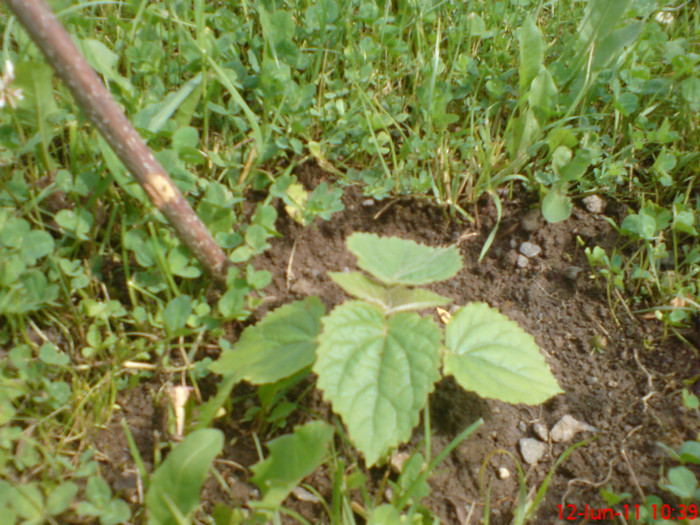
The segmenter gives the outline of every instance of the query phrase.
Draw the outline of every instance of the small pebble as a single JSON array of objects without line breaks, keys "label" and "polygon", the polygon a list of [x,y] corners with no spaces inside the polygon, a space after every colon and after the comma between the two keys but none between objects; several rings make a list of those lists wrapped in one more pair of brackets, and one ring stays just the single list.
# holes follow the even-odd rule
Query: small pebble
[{"label": "small pebble", "polygon": [[527,212],[521,219],[520,225],[522,229],[526,232],[532,232],[536,231],[540,228],[542,216],[540,211],[537,207]]},{"label": "small pebble", "polygon": [[525,422],[521,421],[519,421],[518,424],[518,428],[521,433],[525,433],[527,429]]},{"label": "small pebble", "polygon": [[541,253],[542,249],[539,245],[526,241],[521,244],[519,250],[521,254],[529,258],[535,257]]},{"label": "small pebble", "polygon": [[506,262],[510,265],[516,265],[519,254],[514,250],[509,250],[505,256],[505,258]]},{"label": "small pebble", "polygon": [[375,203],[374,199],[370,198],[363,200],[362,203],[363,206],[371,206],[375,204]]},{"label": "small pebble", "polygon": [[604,212],[605,206],[605,201],[599,196],[594,194],[581,199],[584,205],[589,212],[599,214]]},{"label": "small pebble", "polygon": [[393,499],[393,491],[392,487],[387,487],[384,493],[384,495],[386,499],[386,501],[392,501]]},{"label": "small pebble", "polygon": [[319,503],[320,499],[316,495],[301,487],[297,487],[292,489],[292,493],[297,500],[306,502]]},{"label": "small pebble", "polygon": [[587,375],[585,378],[585,382],[590,385],[595,384],[598,382],[598,378],[595,376]]},{"label": "small pebble", "polygon": [[529,259],[526,257],[522,255],[517,255],[516,265],[521,268],[527,268],[529,265]]},{"label": "small pebble", "polygon": [[537,464],[543,456],[546,450],[546,444],[534,438],[523,438],[519,440],[520,452],[525,462],[531,465]]},{"label": "small pebble", "polygon": [[549,437],[548,432],[547,426],[541,422],[536,422],[533,426],[533,432],[538,438],[544,442],[547,442]]},{"label": "small pebble", "polygon": [[564,276],[568,279],[573,280],[571,281],[576,280],[583,270],[583,268],[576,266],[569,266],[565,269],[564,274]]},{"label": "small pebble", "polygon": [[504,467],[500,467],[498,470],[498,475],[499,479],[505,479],[509,478],[511,474],[509,470],[508,469]]},{"label": "small pebble", "polygon": [[579,421],[567,414],[562,417],[552,428],[550,434],[552,441],[564,443],[570,441],[577,433],[585,431],[598,431],[595,427]]}]

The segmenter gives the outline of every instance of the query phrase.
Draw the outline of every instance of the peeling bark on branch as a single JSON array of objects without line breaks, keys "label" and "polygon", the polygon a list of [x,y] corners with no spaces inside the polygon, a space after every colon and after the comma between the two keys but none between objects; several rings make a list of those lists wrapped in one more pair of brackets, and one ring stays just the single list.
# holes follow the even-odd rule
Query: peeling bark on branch
[{"label": "peeling bark on branch", "polygon": [[5,0],[5,2],[46,57],[49,63],[69,88],[79,106],[109,144],[129,171],[145,190],[154,204],[175,229],[179,237],[218,283],[224,283],[230,263],[207,229],[144,142],[73,42],[44,0]]}]

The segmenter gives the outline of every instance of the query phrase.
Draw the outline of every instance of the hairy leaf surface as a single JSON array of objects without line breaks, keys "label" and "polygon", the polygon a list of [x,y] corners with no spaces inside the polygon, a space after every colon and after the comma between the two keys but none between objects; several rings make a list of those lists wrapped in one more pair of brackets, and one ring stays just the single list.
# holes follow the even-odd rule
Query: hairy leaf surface
[{"label": "hairy leaf surface", "polygon": [[431,319],[425,319],[412,312],[402,312],[387,318],[379,307],[358,301],[351,301],[337,307],[323,320],[324,330],[321,336],[314,370],[319,377],[318,386],[343,420],[355,445],[364,454],[368,465],[373,465],[394,446],[409,439],[412,428],[417,424],[420,412],[439,375],[440,332]]},{"label": "hairy leaf surface", "polygon": [[454,375],[461,386],[482,396],[512,403],[539,404],[562,391],[549,369],[533,337],[520,328],[517,324],[484,303],[471,303],[458,311],[451,319],[446,328],[446,344],[448,352],[444,360],[445,373]]},{"label": "hairy leaf surface", "polygon": [[379,305],[387,314],[403,311],[413,310],[443,306],[450,303],[451,299],[423,289],[411,289],[401,285],[387,286],[359,272],[328,272],[329,277],[350,295]]},{"label": "hairy leaf surface", "polygon": [[315,357],[316,339],[321,329],[320,321],[325,309],[319,298],[314,296],[281,307],[272,312],[254,326],[246,328],[232,350],[225,351],[217,362],[213,363],[210,368],[213,372],[225,375],[235,374],[239,380],[244,379],[254,384],[262,384],[271,383],[289,376],[311,365]]},{"label": "hairy leaf surface", "polygon": [[347,239],[346,244],[349,250],[357,256],[359,266],[379,280],[387,284],[421,285],[447,279],[455,275],[462,268],[462,262],[457,248],[453,246],[436,248],[397,238],[380,237],[374,234],[360,233],[354,233]]}]

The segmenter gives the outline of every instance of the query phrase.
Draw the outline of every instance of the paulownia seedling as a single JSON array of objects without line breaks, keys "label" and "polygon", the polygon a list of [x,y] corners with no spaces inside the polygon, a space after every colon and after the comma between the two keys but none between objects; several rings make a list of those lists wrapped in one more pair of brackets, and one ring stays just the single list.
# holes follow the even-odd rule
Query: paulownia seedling
[{"label": "paulownia seedling", "polygon": [[533,338],[512,321],[484,303],[471,303],[457,310],[442,330],[431,317],[421,316],[415,310],[445,306],[451,299],[418,287],[454,277],[463,265],[456,246],[435,248],[396,238],[383,238],[373,234],[356,233],[347,238],[347,248],[358,257],[358,266],[366,272],[330,273],[330,277],[350,295],[356,298],[336,307],[326,316],[320,298],[311,297],[284,306],[269,314],[255,326],[247,328],[233,348],[224,352],[211,369],[227,377],[227,386],[244,379],[254,384],[275,383],[310,366],[318,376],[318,387],[342,419],[353,442],[364,455],[368,466],[377,463],[399,444],[408,440],[430,393],[442,374],[453,375],[462,387],[483,396],[513,403],[539,404],[562,391],[549,369]]}]

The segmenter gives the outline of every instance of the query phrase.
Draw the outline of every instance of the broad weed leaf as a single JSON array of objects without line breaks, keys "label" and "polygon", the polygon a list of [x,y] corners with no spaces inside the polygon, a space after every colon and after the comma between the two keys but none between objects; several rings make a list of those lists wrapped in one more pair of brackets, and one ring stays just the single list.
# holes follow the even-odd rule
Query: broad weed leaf
[{"label": "broad weed leaf", "polygon": [[11,504],[18,516],[24,518],[26,522],[39,524],[44,522],[43,509],[43,496],[36,481],[31,483],[20,485],[20,489],[15,489],[11,500]]},{"label": "broad weed leaf", "polygon": [[595,159],[596,157],[596,152],[589,148],[581,148],[576,153],[571,161],[561,169],[561,181],[566,183],[580,179],[586,172],[588,168]]},{"label": "broad weed leaf", "polygon": [[143,122],[143,127],[152,133],[156,134],[160,132],[167,122],[202,82],[202,74],[198,73],[197,75],[182,85],[178,91],[168,94],[165,98],[163,102],[159,102],[154,105],[158,110],[148,120]]},{"label": "broad weed leaf", "polygon": [[542,202],[541,210],[544,217],[548,222],[553,223],[568,219],[571,213],[573,206],[570,199],[566,193],[566,189],[557,185],[548,191]]},{"label": "broad weed leaf", "polygon": [[680,461],[700,465],[700,441],[685,441],[680,447],[678,453]]},{"label": "broad weed leaf", "polygon": [[541,136],[542,128],[533,109],[531,107],[521,115],[512,119],[512,125],[506,136],[506,145],[511,156],[516,157],[527,154],[528,148]]},{"label": "broad weed leaf", "polygon": [[694,76],[684,80],[680,85],[681,87],[681,93],[684,100],[690,104],[694,112],[700,109],[700,78]]},{"label": "broad weed leaf", "polygon": [[643,208],[639,211],[639,214],[630,214],[624,219],[621,225],[621,232],[634,238],[639,238],[645,240],[650,241],[655,239],[659,231],[657,227],[657,223],[653,215],[647,209]]},{"label": "broad weed leaf", "polygon": [[94,39],[83,39],[77,42],[86,59],[91,66],[108,80],[118,85],[123,90],[128,93],[133,94],[135,90],[130,81],[118,72],[119,63],[119,56],[111,50],[101,41]]},{"label": "broad weed leaf", "polygon": [[223,449],[223,433],[216,429],[201,429],[193,432],[174,448],[152,475],[149,489],[146,496],[146,504],[149,514],[149,525],[179,525],[178,514],[186,517],[198,507],[201,489],[213,460]]},{"label": "broad weed leaf", "polygon": [[28,265],[32,265],[36,263],[36,261],[52,252],[54,247],[54,241],[52,236],[44,231],[34,230],[26,234],[26,235],[23,239],[24,241],[21,247],[21,256],[24,263]]},{"label": "broad weed leaf", "polygon": [[545,43],[540,31],[532,18],[528,16],[519,30],[518,34],[519,40],[520,62],[520,86],[522,95],[527,91],[543,65]]},{"label": "broad weed leaf", "polygon": [[51,492],[47,497],[46,508],[47,513],[51,515],[58,515],[66,511],[72,503],[79,490],[78,484],[68,481],[60,484],[55,488]]},{"label": "broad weed leaf", "polygon": [[321,330],[321,318],[325,312],[325,308],[318,297],[311,297],[281,307],[272,312],[254,326],[246,328],[232,350],[224,352],[218,360],[209,367],[211,371],[227,376],[235,375],[238,379],[244,379],[254,384],[272,383],[289,376],[311,365],[315,359],[316,339]]},{"label": "broad weed leaf", "polygon": [[532,108],[543,113],[545,117],[549,115],[554,111],[557,103],[558,91],[552,76],[546,67],[541,67],[537,75],[533,80],[528,95],[528,102]]},{"label": "broad weed leaf", "polygon": [[696,494],[698,487],[698,481],[693,471],[683,466],[679,466],[669,470],[668,475],[668,483],[660,486],[664,489],[685,500],[691,500]]},{"label": "broad weed leaf", "polygon": [[517,324],[484,303],[471,303],[454,314],[446,328],[446,341],[447,353],[444,360],[444,373],[453,375],[461,386],[482,396],[512,403],[539,404],[562,391],[547,365],[533,337],[520,328]]},{"label": "broad weed leaf", "polygon": [[642,22],[635,22],[622,27],[614,31],[600,41],[594,52],[591,68],[594,72],[600,70],[607,66],[616,58],[621,54],[624,48],[634,43],[644,27]]},{"label": "broad weed leaf", "polygon": [[268,458],[250,467],[254,474],[251,479],[261,490],[263,497],[262,502],[265,507],[278,507],[282,502],[304,477],[312,473],[323,461],[326,455],[326,448],[333,435],[334,431],[333,426],[321,421],[313,421],[295,429],[293,433],[281,436],[267,443],[269,454]]},{"label": "broad weed leaf", "polygon": [[186,295],[182,295],[170,300],[166,307],[164,314],[167,331],[172,334],[178,330],[185,327],[188,318],[192,312],[192,300],[190,296]]},{"label": "broad weed leaf", "polygon": [[65,209],[59,211],[54,218],[56,222],[65,230],[79,239],[85,241],[89,240],[88,235],[93,225],[94,221],[93,215],[88,210],[78,207],[77,211]]},{"label": "broad weed leaf", "polygon": [[589,45],[594,42],[597,44],[601,40],[610,34],[618,24],[630,4],[631,0],[618,0],[614,2],[607,0],[590,0],[586,6],[586,15],[579,28],[578,34],[581,42]]},{"label": "broad weed leaf", "polygon": [[45,62],[24,61],[17,64],[16,71],[16,80],[13,86],[22,90],[23,99],[19,101],[18,110],[28,110],[29,114],[25,121],[34,123],[42,141],[47,147],[55,135],[58,128],[49,118],[58,114],[58,107],[55,101],[53,89],[53,69]]},{"label": "broad weed leaf", "polygon": [[412,429],[418,422],[420,412],[439,377],[441,333],[431,319],[423,318],[412,312],[402,312],[387,318],[379,307],[358,301],[351,301],[335,308],[323,321],[324,330],[321,334],[314,371],[319,376],[318,386],[333,406],[334,411],[341,416],[355,445],[365,455],[367,466],[373,465],[398,444],[409,439]]},{"label": "broad weed leaf", "polygon": [[451,303],[451,299],[423,289],[411,289],[401,285],[387,286],[359,272],[328,272],[329,277],[348,294],[378,305],[388,314],[404,311],[438,307]]},{"label": "broad weed leaf", "polygon": [[374,508],[367,522],[368,525],[402,525],[408,522],[402,518],[399,511],[393,506],[389,504],[383,504],[375,508]]},{"label": "broad weed leaf", "polygon": [[353,233],[346,241],[347,247],[358,259],[358,265],[373,276],[384,283],[389,284],[421,285],[444,280],[454,276],[462,268],[462,261],[457,248],[453,246],[436,248],[397,238],[380,237],[374,234],[362,233]]}]

